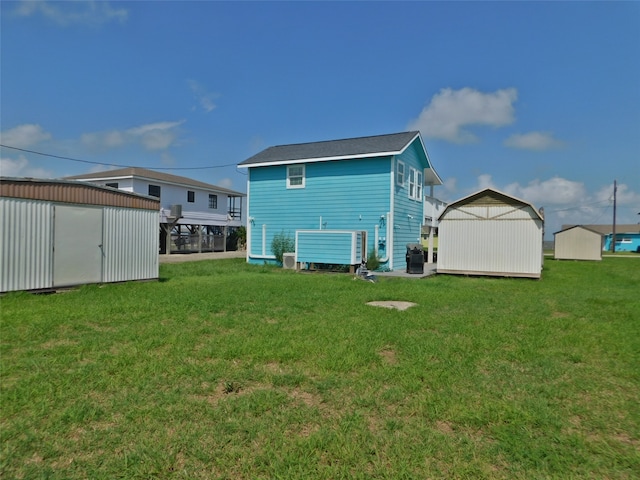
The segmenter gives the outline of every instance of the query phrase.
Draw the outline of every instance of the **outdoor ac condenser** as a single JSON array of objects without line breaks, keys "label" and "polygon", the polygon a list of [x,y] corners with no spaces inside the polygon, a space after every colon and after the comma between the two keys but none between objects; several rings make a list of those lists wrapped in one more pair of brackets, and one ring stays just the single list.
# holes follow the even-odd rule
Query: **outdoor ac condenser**
[{"label": "outdoor ac condenser", "polygon": [[178,218],[182,217],[182,205],[180,204],[175,204],[170,206],[170,216],[174,218]]},{"label": "outdoor ac condenser", "polygon": [[283,268],[288,269],[295,269],[296,265],[295,258],[295,253],[283,253]]}]

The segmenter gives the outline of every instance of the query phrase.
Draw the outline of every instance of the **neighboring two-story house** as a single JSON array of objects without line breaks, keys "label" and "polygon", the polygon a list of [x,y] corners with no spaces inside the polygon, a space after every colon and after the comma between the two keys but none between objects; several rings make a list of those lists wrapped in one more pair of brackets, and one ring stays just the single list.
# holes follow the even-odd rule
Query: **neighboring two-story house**
[{"label": "neighboring two-story house", "polygon": [[243,224],[243,198],[245,194],[184,177],[136,167],[65,177],[69,180],[80,180],[135,193],[146,195],[160,199],[159,223],[160,227],[160,253],[183,252],[222,251],[227,249],[226,240],[234,231]]},{"label": "neighboring two-story house", "polygon": [[253,263],[270,262],[276,260],[270,248],[274,236],[282,233],[296,238],[295,259],[297,264],[358,264],[373,251],[377,254],[383,269],[394,270],[406,268],[406,244],[420,243],[422,227],[434,228],[442,203],[434,198],[433,187],[443,183],[432,165],[419,132],[414,131],[394,134],[271,147],[240,163],[239,167],[248,169],[247,204],[247,261]]}]

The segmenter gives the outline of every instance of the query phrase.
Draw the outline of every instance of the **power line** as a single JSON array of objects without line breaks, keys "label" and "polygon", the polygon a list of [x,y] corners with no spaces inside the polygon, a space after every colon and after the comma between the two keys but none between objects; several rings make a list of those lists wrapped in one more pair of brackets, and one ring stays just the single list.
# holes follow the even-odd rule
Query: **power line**
[{"label": "power line", "polygon": [[588,206],[594,205],[606,202],[608,202],[608,204],[602,207],[597,207],[600,208],[608,208],[610,205],[611,200],[600,200],[598,201],[597,201],[581,205],[559,209],[548,209],[550,210],[544,209],[548,213],[552,213],[566,211],[574,210],[578,210]]},{"label": "power line", "polygon": [[[97,165],[101,165],[125,168],[144,168],[142,167],[137,167],[130,165],[125,165],[113,163],[92,161],[45,153],[11,146],[2,144],[0,144],[0,147],[6,148],[32,154],[76,162]],[[235,164],[229,164],[213,166],[199,167],[153,167],[148,169],[157,170],[197,170],[221,168],[235,166],[237,165]]]}]

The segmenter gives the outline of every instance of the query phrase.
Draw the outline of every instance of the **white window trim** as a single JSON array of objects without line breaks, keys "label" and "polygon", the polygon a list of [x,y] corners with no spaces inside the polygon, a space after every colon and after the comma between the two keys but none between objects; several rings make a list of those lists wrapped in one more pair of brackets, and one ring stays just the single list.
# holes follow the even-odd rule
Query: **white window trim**
[{"label": "white window trim", "polygon": [[[300,164],[287,165],[287,189],[296,189],[305,188],[306,178],[306,169],[304,164],[300,165]],[[291,185],[291,181],[290,168],[302,168],[302,180],[301,184],[297,185]],[[294,178],[298,178],[297,174]]]},{"label": "white window trim", "polygon": [[410,166],[409,170],[408,181],[408,194],[409,198],[414,199],[415,199],[415,184],[416,170]]},{"label": "white window trim", "polygon": [[[405,171],[406,173],[404,161],[397,160],[396,163],[396,185],[404,187],[405,183]],[[402,172],[399,171],[402,170]]]},{"label": "white window trim", "polygon": [[422,188],[423,176],[421,170],[410,167],[409,171],[408,180],[408,197],[413,200],[422,201]]}]

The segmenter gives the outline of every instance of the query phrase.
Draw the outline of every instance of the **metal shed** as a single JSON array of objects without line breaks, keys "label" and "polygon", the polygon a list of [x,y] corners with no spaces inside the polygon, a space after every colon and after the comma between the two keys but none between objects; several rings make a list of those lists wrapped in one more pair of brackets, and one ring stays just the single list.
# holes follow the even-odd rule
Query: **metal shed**
[{"label": "metal shed", "polygon": [[580,225],[576,225],[554,233],[554,259],[589,260],[598,261],[602,259],[603,239],[603,235],[599,232]]},{"label": "metal shed", "polygon": [[532,204],[493,189],[485,189],[461,199],[448,205],[439,218],[439,239],[437,263],[437,273],[517,277],[540,278],[543,262],[543,216]]},{"label": "metal shed", "polygon": [[45,290],[84,284],[153,279],[158,279],[158,226],[159,204],[157,199],[82,182],[0,177],[0,292],[24,290]]}]

